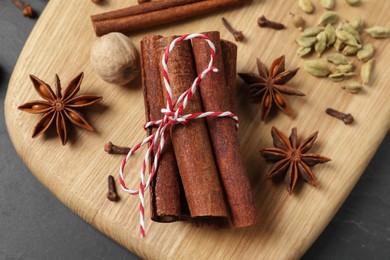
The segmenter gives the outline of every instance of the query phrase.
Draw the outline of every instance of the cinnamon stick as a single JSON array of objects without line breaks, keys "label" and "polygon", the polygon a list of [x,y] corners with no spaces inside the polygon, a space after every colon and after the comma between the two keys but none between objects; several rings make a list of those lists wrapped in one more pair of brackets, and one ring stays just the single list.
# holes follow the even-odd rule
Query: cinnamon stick
[{"label": "cinnamon stick", "polygon": [[[225,40],[221,40],[221,49],[223,58],[226,84],[227,89],[228,89],[231,106],[232,107],[231,112],[235,112],[236,85],[236,72],[237,50],[237,46],[233,43]],[[228,219],[218,219],[208,217],[210,218],[194,219],[192,221],[196,227],[205,228],[226,228],[230,227]]]},{"label": "cinnamon stick", "polygon": [[[207,118],[207,123],[220,176],[223,185],[231,219],[233,226],[240,227],[251,225],[257,223],[257,216],[250,185],[243,159],[241,156],[240,146],[233,120],[226,118]],[[224,65],[221,50],[221,44],[219,32],[206,32],[205,35],[209,37],[216,47],[216,53],[214,65],[219,69],[218,73],[209,74],[201,81],[200,93],[205,111],[227,111],[232,110],[231,101],[229,98],[229,91],[226,86],[226,81],[224,71]],[[208,44],[203,39],[193,39],[193,50],[198,73],[205,69],[209,63],[210,52]]]},{"label": "cinnamon stick", "polygon": [[91,20],[95,22],[98,21],[108,20],[141,14],[166,9],[177,6],[184,5],[190,3],[200,1],[198,0],[165,0],[163,1],[157,1],[145,3],[141,5],[136,5],[129,7],[117,10],[91,16]]},{"label": "cinnamon stick", "polygon": [[237,46],[233,43],[229,41],[223,40],[221,40],[221,50],[223,59],[225,80],[226,84],[226,87],[228,90],[230,101],[230,112],[235,113],[236,109],[236,77],[237,73],[236,69],[237,59]]},{"label": "cinnamon stick", "polygon": [[[179,173],[170,137],[168,136],[159,160],[159,166],[155,178],[151,183],[150,187],[151,211],[151,216],[152,220],[160,222],[170,222],[178,220],[181,214],[182,203],[186,201],[181,201]],[[156,41],[163,37],[158,35],[156,36],[146,36],[141,42],[142,85],[143,89],[145,109],[145,116],[147,121],[157,120],[162,118],[161,109],[164,105],[164,101],[161,81],[160,80],[159,63],[156,48]],[[147,129],[148,136],[156,131],[154,127]],[[154,148],[154,153],[157,151]]]},{"label": "cinnamon stick", "polygon": [[[214,159],[205,119],[196,119],[188,122],[184,125],[174,125],[171,131],[172,142],[190,212],[192,218],[201,217],[207,217],[211,216],[216,217],[227,218],[227,213],[223,193]],[[196,76],[195,66],[190,41],[178,42],[169,56],[168,67],[174,100],[175,99],[190,87]],[[182,113],[185,114],[202,111],[201,99],[197,91],[192,97],[186,108]],[[161,56],[166,48],[175,37],[168,37],[160,40],[159,52]]]},{"label": "cinnamon stick", "polygon": [[[120,32],[125,33],[172,22],[178,21],[187,18],[203,14],[223,8],[235,5],[244,2],[244,0],[219,0],[187,1],[181,1],[164,0],[160,1],[154,1],[133,7],[118,10],[113,12],[91,16],[92,21],[95,32],[98,37],[111,32]],[[172,1],[172,5],[167,4]]]}]

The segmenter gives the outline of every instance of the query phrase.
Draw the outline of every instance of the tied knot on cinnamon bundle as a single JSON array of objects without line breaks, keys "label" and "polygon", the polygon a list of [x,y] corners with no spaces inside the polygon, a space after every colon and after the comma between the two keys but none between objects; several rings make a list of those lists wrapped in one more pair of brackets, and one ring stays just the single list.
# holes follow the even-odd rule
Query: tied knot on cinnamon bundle
[{"label": "tied knot on cinnamon bundle", "polygon": [[[140,228],[141,236],[145,237],[144,214],[144,193],[149,187],[151,182],[155,176],[159,164],[159,160],[167,137],[167,131],[172,125],[179,124],[184,124],[193,119],[197,119],[207,117],[228,117],[234,119],[236,123],[236,127],[238,127],[238,119],[236,115],[229,111],[221,112],[199,112],[182,115],[183,111],[196,91],[203,78],[208,74],[212,72],[216,72],[219,70],[214,66],[215,46],[208,37],[202,34],[187,34],[173,40],[166,49],[162,58],[162,69],[163,81],[165,86],[166,102],[166,108],[160,109],[164,117],[159,120],[147,122],[144,128],[157,127],[156,131],[148,136],[141,142],[134,146],[123,160],[120,169],[120,175],[119,179],[122,189],[129,194],[139,196],[140,210]],[[168,66],[167,66],[169,55],[177,43],[184,41],[190,40],[195,38],[202,39],[206,41],[210,48],[210,60],[207,67],[197,76],[190,87],[175,100],[173,100],[173,93],[169,77]],[[127,162],[134,153],[145,144],[150,144],[146,152],[140,173],[140,181],[138,190],[128,189],[125,183],[123,172]],[[145,177],[146,165],[149,159],[154,154],[152,166],[148,177],[145,183]],[[156,153],[152,150],[157,148]]]}]

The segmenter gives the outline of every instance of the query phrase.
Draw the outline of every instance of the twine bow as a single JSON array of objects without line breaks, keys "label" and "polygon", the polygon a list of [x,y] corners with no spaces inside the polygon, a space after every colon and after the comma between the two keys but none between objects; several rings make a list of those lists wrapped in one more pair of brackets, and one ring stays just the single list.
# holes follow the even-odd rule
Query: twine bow
[{"label": "twine bow", "polygon": [[[208,117],[230,117],[236,121],[236,126],[238,129],[238,117],[234,114],[228,111],[222,112],[203,112],[181,115],[202,80],[208,73],[214,72],[218,72],[217,68],[213,66],[215,55],[215,46],[208,37],[202,34],[187,34],[173,40],[170,45],[166,48],[162,58],[162,70],[167,100],[166,108],[161,109],[163,116],[161,120],[147,122],[143,128],[158,126],[157,130],[152,134],[148,136],[141,142],[134,146],[124,158],[120,167],[119,179],[122,189],[129,194],[139,196],[140,222],[140,232],[142,237],[145,237],[144,211],[144,193],[149,187],[156,173],[160,156],[167,136],[167,131],[172,125],[179,124],[184,124],[193,119]],[[187,40],[190,40],[194,38],[204,39],[208,44],[210,48],[210,60],[208,65],[195,79],[189,89],[179,96],[175,102],[173,99],[172,89],[170,83],[168,69],[167,65],[169,54],[173,49],[176,43]],[[151,143],[145,154],[139,177],[140,181],[138,190],[126,188],[123,172],[127,162],[136,151],[147,143]],[[153,163],[146,182],[145,177],[146,166],[153,149],[157,144],[157,150],[153,159]]]}]

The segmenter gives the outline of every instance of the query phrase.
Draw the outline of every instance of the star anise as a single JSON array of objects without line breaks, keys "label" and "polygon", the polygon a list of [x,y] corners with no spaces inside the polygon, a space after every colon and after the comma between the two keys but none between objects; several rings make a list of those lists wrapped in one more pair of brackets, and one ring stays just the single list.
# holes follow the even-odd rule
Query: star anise
[{"label": "star anise", "polygon": [[277,129],[278,128],[273,127],[271,132],[275,148],[269,148],[261,149],[260,151],[263,157],[267,160],[275,163],[270,169],[266,175],[268,178],[279,177],[284,177],[284,182],[286,183],[288,191],[291,195],[296,184],[298,177],[299,176],[312,185],[317,187],[318,183],[315,176],[311,170],[310,167],[320,163],[325,163],[332,160],[328,158],[317,154],[307,153],[312,147],[317,137],[318,132],[313,133],[310,137],[298,143],[297,136],[297,128],[293,128],[289,138]]},{"label": "star anise", "polygon": [[291,117],[292,115],[292,110],[283,94],[288,95],[304,96],[305,94],[291,87],[284,85],[295,76],[299,68],[292,70],[285,70],[285,58],[284,55],[275,60],[268,71],[264,63],[257,59],[257,65],[259,77],[252,73],[237,73],[250,87],[250,95],[255,102],[261,98],[261,117],[264,121],[269,114],[274,104],[285,114]]},{"label": "star anise", "polygon": [[85,107],[94,104],[103,98],[99,96],[85,95],[75,96],[79,90],[84,74],[81,73],[73,79],[62,94],[60,80],[57,74],[55,78],[56,92],[55,94],[51,87],[46,83],[35,76],[31,75],[29,76],[37,92],[44,100],[28,102],[18,107],[20,110],[31,113],[44,113],[44,114],[34,129],[32,139],[44,133],[50,126],[55,121],[57,133],[61,140],[63,145],[65,145],[68,139],[68,132],[67,127],[68,121],[79,127],[83,128],[89,131],[94,131],[93,127],[89,124],[83,116],[74,109]]}]

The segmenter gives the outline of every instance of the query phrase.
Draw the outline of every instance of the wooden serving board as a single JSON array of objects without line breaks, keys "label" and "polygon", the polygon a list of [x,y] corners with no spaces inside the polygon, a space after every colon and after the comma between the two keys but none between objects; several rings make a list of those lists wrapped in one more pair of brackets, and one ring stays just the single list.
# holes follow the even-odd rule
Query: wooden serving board
[{"label": "wooden serving board", "polygon": [[[93,70],[89,61],[89,49],[96,38],[90,20],[90,15],[127,6],[137,1],[107,1],[106,5],[98,6],[89,1],[71,0],[67,1],[51,0],[39,19],[24,48],[11,78],[5,103],[5,113],[8,130],[16,149],[33,174],[60,200],[83,219],[135,253],[145,258],[160,259],[182,258],[191,259],[288,259],[300,257],[310,246],[329,222],[357,182],[388,130],[390,122],[390,89],[388,85],[390,78],[390,40],[374,40],[365,35],[363,41],[373,43],[376,49],[376,66],[371,87],[365,87],[361,93],[354,95],[342,90],[340,85],[325,79],[314,78],[301,70],[289,84],[306,93],[305,97],[288,97],[295,114],[292,119],[280,113],[264,124],[260,119],[259,105],[247,102],[247,89],[242,81],[238,80],[238,113],[241,125],[238,133],[261,220],[257,225],[249,228],[225,230],[208,230],[196,228],[187,223],[158,224],[150,221],[148,209],[146,215],[147,238],[141,239],[138,230],[138,198],[130,196],[119,190],[121,201],[115,204],[106,199],[108,173],[117,176],[122,157],[107,155],[103,150],[103,144],[110,140],[119,144],[132,146],[144,138],[144,110],[140,77],[127,87],[107,84],[101,80]],[[238,44],[238,72],[255,72],[255,58],[259,57],[268,65],[280,55],[285,54],[287,69],[302,66],[304,61],[296,56],[297,46],[294,42],[299,33],[292,25],[288,12],[303,13],[298,9],[297,1],[251,1],[240,8],[228,9],[177,23],[135,33],[129,35],[137,45],[142,37],[148,34],[177,35],[212,30],[220,30],[223,39],[234,40],[222,25],[220,20],[223,15],[237,28],[244,31],[247,41]],[[64,86],[81,71],[86,72],[80,93],[88,93],[104,96],[103,102],[83,112],[95,128],[97,133],[72,128],[70,142],[63,147],[54,130],[36,139],[31,138],[32,131],[40,116],[28,114],[17,110],[18,105],[39,98],[27,75],[32,74],[53,85],[55,72],[59,74]],[[273,124],[288,135],[292,127],[298,126],[298,135],[303,139],[318,129],[319,133],[318,141],[311,151],[333,158],[329,164],[315,166],[314,171],[319,181],[319,187],[315,188],[300,182],[294,194],[289,196],[283,185],[265,179],[265,174],[270,166],[260,157],[259,148],[272,146],[270,131]],[[373,1],[363,0],[359,7],[350,7],[342,0],[337,1],[336,10],[344,20],[361,16],[369,26],[378,25],[390,27],[390,1]],[[328,106],[353,114],[357,122],[349,126],[323,113]],[[257,19],[261,14],[286,24],[288,28],[282,31],[258,28]],[[131,187],[137,188],[138,171],[143,155],[139,152],[131,167],[127,168],[126,181]],[[313,15],[303,15],[308,25],[313,26],[324,11],[319,5],[319,1],[314,1],[317,9]],[[354,59],[358,72],[360,62]]]}]

